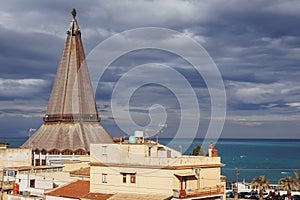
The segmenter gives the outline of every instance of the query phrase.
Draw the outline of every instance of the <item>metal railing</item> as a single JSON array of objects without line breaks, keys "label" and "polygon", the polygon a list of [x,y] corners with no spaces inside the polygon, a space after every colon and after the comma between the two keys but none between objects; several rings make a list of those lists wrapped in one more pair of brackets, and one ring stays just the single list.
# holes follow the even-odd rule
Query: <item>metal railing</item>
[{"label": "metal railing", "polygon": [[44,122],[76,122],[81,121],[92,122],[99,121],[98,115],[92,114],[54,114],[50,115],[45,115],[43,118]]},{"label": "metal railing", "polygon": [[181,190],[173,189],[173,197],[178,198],[185,198],[198,197],[209,196],[220,195],[224,194],[224,186],[222,185],[215,185],[217,186],[208,187],[197,189],[191,189]]}]

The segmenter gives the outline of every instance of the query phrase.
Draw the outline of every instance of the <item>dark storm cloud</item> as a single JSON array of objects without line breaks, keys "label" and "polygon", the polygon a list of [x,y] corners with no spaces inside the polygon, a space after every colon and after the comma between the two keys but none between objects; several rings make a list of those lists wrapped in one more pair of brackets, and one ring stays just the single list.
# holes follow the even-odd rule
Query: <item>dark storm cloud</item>
[{"label": "dark storm cloud", "polygon": [[38,33],[20,33],[0,27],[0,50],[1,48],[0,62],[1,76],[3,77],[18,78],[44,76],[47,74],[52,74],[56,72],[56,64],[50,62],[58,62],[58,59],[60,52],[56,49],[59,44],[63,42],[63,41],[50,35]]},{"label": "dark storm cloud", "polygon": [[[22,3],[14,0],[2,4],[0,10],[0,106],[1,116],[17,116],[22,128],[26,127],[25,123],[30,116],[42,115],[46,107],[65,39],[65,32],[71,19],[70,11],[74,6],[78,12],[77,19],[81,29],[86,56],[101,42],[115,33],[138,27],[155,26],[176,30],[191,37],[204,46],[217,65],[225,82],[228,106],[228,118],[224,133],[235,137],[234,130],[245,127],[250,127],[254,137],[259,135],[258,132],[263,130],[268,138],[273,129],[284,130],[272,125],[282,122],[285,128],[289,130],[289,136],[297,136],[297,131],[300,127],[295,119],[300,118],[300,89],[299,84],[300,64],[300,29],[298,25],[300,18],[300,2],[292,0],[286,1],[252,1],[236,0],[184,1],[176,0],[171,2],[165,1],[92,1],[88,2],[74,1],[46,1],[42,3],[36,0],[30,0]],[[210,96],[203,79],[188,62],[169,52],[160,52],[156,50],[147,49],[142,51],[135,51],[122,56],[111,65],[105,73],[99,84],[96,97],[100,112],[107,115],[104,121],[110,126],[116,125],[112,122],[110,107],[111,94],[117,81],[129,70],[135,66],[147,63],[163,63],[177,70],[188,80],[195,90],[200,103],[201,115],[205,120],[210,118]],[[178,111],[178,107],[172,95],[158,87],[144,87],[144,93],[136,93],[132,106],[132,110],[135,114],[145,110],[159,98],[161,104],[166,105],[170,112]],[[148,39],[167,41],[162,35],[152,36]],[[119,44],[115,44],[107,51],[116,51]],[[1,125],[5,127],[5,118],[1,117]],[[277,130],[273,137],[281,137]],[[282,121],[283,117],[291,122]],[[137,36],[136,42],[142,42]],[[20,119],[23,114],[26,120]],[[148,96],[145,93],[156,94]],[[175,122],[177,116],[172,116]],[[115,128],[110,128],[115,131],[120,131]],[[21,133],[20,128],[16,132]]]}]

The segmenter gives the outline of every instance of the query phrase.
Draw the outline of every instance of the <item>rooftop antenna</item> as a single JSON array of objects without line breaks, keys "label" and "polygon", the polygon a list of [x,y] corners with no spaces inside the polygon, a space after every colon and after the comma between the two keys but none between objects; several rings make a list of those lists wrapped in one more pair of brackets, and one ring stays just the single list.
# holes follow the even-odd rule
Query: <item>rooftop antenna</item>
[{"label": "rooftop antenna", "polygon": [[163,129],[167,128],[167,124],[165,123],[161,123],[161,121],[158,125],[158,130],[156,134],[156,143],[158,143],[158,140],[159,134],[163,132]]},{"label": "rooftop antenna", "polygon": [[30,141],[31,137],[31,134],[37,130],[33,128],[30,128],[28,132],[29,146],[30,149],[31,147],[31,139]]},{"label": "rooftop antenna", "polygon": [[145,134],[145,139],[148,139],[146,138],[150,139],[150,137],[148,133],[150,131],[155,131],[152,129],[146,128],[144,132]]}]

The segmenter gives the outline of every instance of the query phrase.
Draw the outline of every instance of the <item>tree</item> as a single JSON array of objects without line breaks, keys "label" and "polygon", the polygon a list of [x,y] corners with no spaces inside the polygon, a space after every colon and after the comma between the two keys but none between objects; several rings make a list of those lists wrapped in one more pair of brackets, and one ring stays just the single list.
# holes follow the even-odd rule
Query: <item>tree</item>
[{"label": "tree", "polygon": [[0,146],[8,146],[9,144],[9,142],[5,141],[4,142],[0,142]]},{"label": "tree", "polygon": [[297,170],[295,170],[294,173],[296,176],[297,181],[298,180],[299,183],[300,181],[300,172]]},{"label": "tree", "polygon": [[205,151],[204,150],[200,144],[198,144],[195,148],[194,146],[192,153],[190,153],[190,155],[199,156],[204,156],[205,155]]},{"label": "tree", "polygon": [[294,177],[288,176],[284,177],[286,178],[281,178],[278,183],[278,186],[282,189],[287,191],[287,196],[289,200],[291,200],[291,191],[294,190],[298,190],[299,186],[300,186],[298,180],[293,178]]},{"label": "tree", "polygon": [[261,177],[257,177],[253,178],[251,185],[252,189],[259,189],[259,192],[260,200],[264,199],[263,198],[263,190],[266,189],[270,188],[269,181],[265,176],[259,176]]}]

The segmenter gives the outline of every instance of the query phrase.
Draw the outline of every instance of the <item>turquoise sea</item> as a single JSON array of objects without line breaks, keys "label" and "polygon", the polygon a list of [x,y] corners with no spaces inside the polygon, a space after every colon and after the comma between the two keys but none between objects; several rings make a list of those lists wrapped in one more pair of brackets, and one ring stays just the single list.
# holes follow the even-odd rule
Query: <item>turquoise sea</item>
[{"label": "turquoise sea", "polygon": [[[294,139],[219,139],[215,146],[217,148],[223,162],[226,166],[222,168],[222,174],[226,176],[228,181],[236,181],[237,179],[235,172],[237,167],[240,173],[237,180],[242,181],[244,180],[249,182],[256,176],[265,175],[271,183],[277,183],[279,179],[288,175],[290,176],[294,176],[293,170],[300,170],[300,140]],[[169,146],[178,150],[182,149],[186,149],[185,153],[187,154],[191,152],[193,148],[199,144],[202,144],[203,139],[194,139],[192,142],[191,139],[176,139],[174,140],[160,137],[159,142]],[[18,147],[24,143],[27,138],[0,138],[1,141],[7,141],[10,143],[10,147]]]},{"label": "turquoise sea", "polygon": [[[243,181],[244,180],[250,182],[256,176],[265,175],[271,183],[277,184],[279,179],[288,175],[295,177],[293,170],[300,170],[300,140],[294,139],[219,139],[215,146],[218,150],[219,156],[221,156],[222,163],[226,164],[226,166],[222,168],[222,174],[226,176],[228,181],[236,181],[237,179],[235,172],[237,167],[239,172],[238,180]],[[183,146],[191,142],[187,139],[177,139],[172,142],[172,147],[175,148],[180,145]],[[185,152],[186,154],[190,153],[195,146],[202,143],[203,139],[195,139]],[[166,144],[170,143],[170,139],[159,139],[160,143]]]}]

